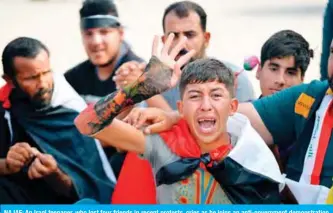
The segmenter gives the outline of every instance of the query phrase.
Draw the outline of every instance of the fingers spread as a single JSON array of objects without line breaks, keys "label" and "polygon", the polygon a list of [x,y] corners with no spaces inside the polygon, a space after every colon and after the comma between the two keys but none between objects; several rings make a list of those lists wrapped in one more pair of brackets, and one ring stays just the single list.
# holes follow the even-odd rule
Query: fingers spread
[{"label": "fingers spread", "polygon": [[174,34],[172,33],[171,32],[168,36],[166,41],[161,51],[161,55],[163,56],[164,55],[168,55],[172,42],[174,38]]},{"label": "fingers spread", "polygon": [[152,49],[152,55],[154,56],[158,56],[158,52],[159,40],[159,36],[155,35],[154,37]]},{"label": "fingers spread", "polygon": [[177,62],[177,64],[181,67],[183,66],[190,61],[190,60],[195,54],[196,53],[195,50],[192,49],[192,50],[187,53],[179,58]]}]

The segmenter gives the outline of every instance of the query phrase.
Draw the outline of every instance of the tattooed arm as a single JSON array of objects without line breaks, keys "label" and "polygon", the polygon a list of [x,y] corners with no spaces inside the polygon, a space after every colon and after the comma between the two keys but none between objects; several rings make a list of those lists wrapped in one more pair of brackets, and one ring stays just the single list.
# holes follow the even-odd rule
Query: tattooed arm
[{"label": "tattooed arm", "polygon": [[[171,51],[170,48],[174,35],[170,34],[161,51],[161,55],[157,54],[158,46],[158,38],[155,36],[153,47],[153,54],[143,74],[139,77],[137,81],[126,87],[108,95],[100,100],[94,105],[89,107],[82,112],[80,114],[75,120],[75,124],[81,133],[87,135],[94,135],[111,124],[115,117],[125,109],[135,104],[159,94],[176,85],[180,76],[180,67],[184,65],[194,55],[194,51],[191,51],[185,55],[183,55],[176,63],[175,59],[179,52],[183,47],[185,45],[186,39],[181,40]],[[114,137],[113,133],[108,138]],[[118,147],[115,143],[112,145]],[[130,136],[130,133],[125,134]]]}]

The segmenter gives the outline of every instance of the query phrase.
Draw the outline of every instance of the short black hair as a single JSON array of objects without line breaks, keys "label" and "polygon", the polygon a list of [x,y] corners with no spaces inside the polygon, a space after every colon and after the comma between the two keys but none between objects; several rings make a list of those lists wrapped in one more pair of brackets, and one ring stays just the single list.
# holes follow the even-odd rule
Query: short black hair
[{"label": "short black hair", "polygon": [[290,56],[294,56],[295,60],[295,66],[300,69],[303,77],[306,71],[311,60],[309,59],[313,57],[313,50],[309,48],[309,44],[303,36],[296,32],[291,30],[283,30],[274,34],[266,41],[262,47],[261,52],[261,66],[263,66],[266,61],[275,58],[281,58]]},{"label": "short black hair", "polygon": [[3,70],[4,74],[11,78],[15,78],[16,74],[16,72],[14,62],[15,57],[35,58],[41,51],[41,50],[45,50],[49,56],[49,53],[50,55],[48,48],[40,41],[36,39],[28,37],[20,37],[13,40],[9,43],[7,45],[4,49],[2,55],[2,60]]},{"label": "short black hair", "polygon": [[173,12],[180,18],[188,17],[189,13],[193,11],[193,12],[197,13],[200,19],[200,21],[201,27],[204,32],[206,31],[207,15],[204,9],[199,5],[193,2],[189,1],[179,1],[181,2],[177,2],[170,5],[165,9],[162,21],[163,30],[165,31],[165,19],[168,14],[172,12]]},{"label": "short black hair", "polygon": [[179,87],[180,92],[180,96],[183,97],[185,88],[188,84],[201,83],[211,82],[216,81],[224,84],[229,92],[231,97],[235,97],[234,84],[234,78],[233,71],[229,68],[222,62],[216,59],[212,58],[206,58],[202,59],[198,59],[186,65],[182,71]]},{"label": "short black hair", "polygon": [[80,18],[82,18],[95,15],[112,15],[116,17],[118,17],[118,12],[117,8],[115,4],[112,0],[85,0],[83,3],[81,8],[79,12],[80,14]]}]

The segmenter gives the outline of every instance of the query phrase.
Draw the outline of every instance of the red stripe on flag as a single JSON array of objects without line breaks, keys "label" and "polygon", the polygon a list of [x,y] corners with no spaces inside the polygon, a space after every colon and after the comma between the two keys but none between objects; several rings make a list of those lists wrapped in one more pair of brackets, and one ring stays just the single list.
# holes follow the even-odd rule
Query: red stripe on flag
[{"label": "red stripe on flag", "polygon": [[311,175],[311,184],[315,185],[319,185],[320,183],[320,178],[323,165],[326,152],[329,143],[333,125],[333,112],[332,105],[333,101],[331,101],[324,116],[325,116],[324,119],[320,135],[319,141],[318,148],[315,161],[314,168]]},{"label": "red stripe on flag", "polygon": [[111,203],[116,204],[157,204],[156,195],[156,188],[153,174],[152,169],[150,163],[146,160],[141,159],[134,153],[129,152],[126,156],[113,194]]}]

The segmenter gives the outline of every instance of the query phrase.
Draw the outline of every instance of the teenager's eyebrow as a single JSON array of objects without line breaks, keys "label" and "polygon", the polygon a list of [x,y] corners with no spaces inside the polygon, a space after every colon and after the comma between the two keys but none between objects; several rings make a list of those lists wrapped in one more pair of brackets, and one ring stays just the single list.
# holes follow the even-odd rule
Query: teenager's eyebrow
[{"label": "teenager's eyebrow", "polygon": [[188,91],[186,92],[188,93],[200,93],[200,91],[196,89],[192,89]]},{"label": "teenager's eyebrow", "polygon": [[224,90],[222,88],[218,87],[216,88],[214,88],[210,91],[213,92],[219,91],[223,92]]},{"label": "teenager's eyebrow", "polygon": [[272,66],[279,67],[281,66],[277,63],[271,62],[269,62],[268,66]]},{"label": "teenager's eyebrow", "polygon": [[289,71],[297,71],[297,68],[295,67],[287,67],[286,69]]}]

